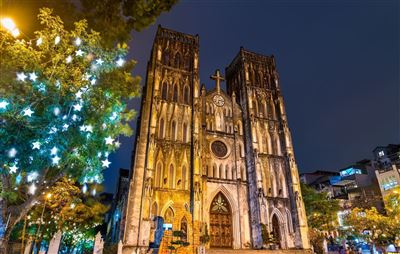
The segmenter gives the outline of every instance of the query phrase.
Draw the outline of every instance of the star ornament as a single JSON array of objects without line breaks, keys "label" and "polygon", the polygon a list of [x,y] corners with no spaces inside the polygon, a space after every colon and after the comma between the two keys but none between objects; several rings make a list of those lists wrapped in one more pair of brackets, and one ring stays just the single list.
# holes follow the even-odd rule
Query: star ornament
[{"label": "star ornament", "polygon": [[125,61],[124,59],[120,58],[116,61],[116,63],[118,67],[122,67],[124,65]]},{"label": "star ornament", "polygon": [[58,165],[59,162],[61,158],[56,155],[56,156],[52,158],[52,164],[54,165]]},{"label": "star ornament", "polygon": [[38,149],[39,151],[41,144],[41,143],[37,141],[32,143],[33,147],[32,149],[35,150],[33,149]]},{"label": "star ornament", "polygon": [[100,58],[96,60],[96,64],[101,65],[104,63],[104,60],[103,60]]},{"label": "star ornament", "polygon": [[18,168],[16,165],[11,166],[9,169],[11,170],[8,172],[12,173],[16,173]]},{"label": "star ornament", "polygon": [[29,74],[29,79],[32,81],[36,81],[36,80],[38,77],[36,73],[33,72]]},{"label": "star ornament", "polygon": [[81,111],[82,107],[82,105],[77,103],[78,104],[75,104],[73,105],[74,111]]},{"label": "star ornament", "polygon": [[72,62],[72,56],[69,55],[66,59],[66,62],[67,64]]},{"label": "star ornament", "polygon": [[84,54],[84,50],[83,52],[80,48],[79,50],[75,51],[76,56],[82,57]]},{"label": "star ornament", "polygon": [[58,151],[58,148],[54,146],[51,150],[50,153],[51,151],[51,155],[56,155]]},{"label": "star ornament", "polygon": [[105,138],[105,143],[108,145],[112,145],[114,140],[110,135],[109,137]]},{"label": "star ornament", "polygon": [[3,100],[1,100],[0,103],[0,109],[6,109],[6,108],[9,104],[7,101]]},{"label": "star ornament", "polygon": [[101,161],[102,163],[102,167],[108,168],[111,163],[112,162],[108,161],[108,159],[103,160]]},{"label": "star ornament", "polygon": [[24,115],[24,116],[28,116],[31,117],[34,112],[35,111],[32,111],[29,107],[27,108],[23,111]]},{"label": "star ornament", "polygon": [[25,80],[27,77],[22,71],[21,73],[17,73],[17,80],[20,81],[25,82]]}]

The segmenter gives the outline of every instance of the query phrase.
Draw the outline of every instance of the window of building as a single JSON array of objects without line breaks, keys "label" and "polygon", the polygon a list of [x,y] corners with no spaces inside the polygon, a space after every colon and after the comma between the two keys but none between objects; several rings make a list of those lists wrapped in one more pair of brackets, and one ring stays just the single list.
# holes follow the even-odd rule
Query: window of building
[{"label": "window of building", "polygon": [[164,120],[162,117],[159,124],[159,138],[164,138]]},{"label": "window of building", "polygon": [[168,90],[167,92],[168,87],[166,82],[165,81],[162,85],[162,92],[161,97],[163,100],[167,100],[167,98]]},{"label": "window of building", "polygon": [[171,131],[171,138],[174,142],[176,139],[176,132],[177,134],[176,129],[176,122],[174,121],[172,122]]},{"label": "window of building", "polygon": [[185,104],[189,104],[190,98],[189,100],[190,94],[189,87],[187,86],[185,86],[184,91],[184,102]]}]

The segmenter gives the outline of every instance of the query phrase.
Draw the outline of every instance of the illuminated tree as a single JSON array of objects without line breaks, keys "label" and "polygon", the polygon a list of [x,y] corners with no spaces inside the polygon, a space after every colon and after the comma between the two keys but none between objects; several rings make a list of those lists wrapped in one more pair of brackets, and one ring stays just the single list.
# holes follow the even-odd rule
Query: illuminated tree
[{"label": "illuminated tree", "polygon": [[309,232],[310,240],[313,246],[314,246],[314,250],[318,252],[317,250],[322,251],[322,244],[324,237],[323,232],[328,232],[336,230],[338,226],[338,221],[337,214],[340,208],[338,200],[332,199],[329,198],[327,193],[323,192],[318,192],[310,187],[302,183],[301,187],[309,228]]},{"label": "illuminated tree", "polygon": [[[0,64],[1,68],[0,87],[0,170],[1,177],[0,222],[0,235],[5,234],[0,242],[1,251],[5,252],[6,244],[13,226],[21,220],[36,203],[47,186],[51,186],[65,176],[75,179],[85,186],[90,183],[103,181],[102,170],[110,165],[109,154],[119,147],[118,135],[131,135],[132,131],[128,124],[135,112],[126,108],[126,100],[139,95],[139,78],[131,76],[130,71],[136,63],[123,60],[128,50],[126,45],[119,45],[116,49],[105,50],[101,45],[101,36],[96,32],[87,30],[87,25],[85,21],[76,22],[73,30],[66,30],[60,18],[53,15],[50,9],[43,8],[38,16],[43,29],[35,33],[35,38],[28,40],[14,38],[8,31],[0,30]],[[4,227],[8,220],[8,228]]]}]

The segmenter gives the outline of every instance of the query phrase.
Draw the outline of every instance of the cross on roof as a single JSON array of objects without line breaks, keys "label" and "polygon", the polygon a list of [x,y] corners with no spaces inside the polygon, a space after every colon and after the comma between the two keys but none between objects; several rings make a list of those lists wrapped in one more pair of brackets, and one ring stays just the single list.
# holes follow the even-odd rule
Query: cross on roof
[{"label": "cross on roof", "polygon": [[218,92],[220,89],[220,81],[225,81],[225,80],[221,74],[219,69],[216,70],[214,75],[210,76],[211,79],[216,81],[216,85]]}]

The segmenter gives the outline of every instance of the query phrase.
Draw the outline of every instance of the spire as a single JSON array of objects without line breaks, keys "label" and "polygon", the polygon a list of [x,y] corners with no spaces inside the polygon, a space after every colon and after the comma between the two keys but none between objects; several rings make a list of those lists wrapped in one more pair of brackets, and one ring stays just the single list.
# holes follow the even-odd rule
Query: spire
[{"label": "spire", "polygon": [[218,68],[217,70],[216,70],[214,75],[210,76],[210,78],[216,81],[216,87],[218,94],[220,91],[220,81],[225,81],[225,79],[221,76],[220,71]]}]

